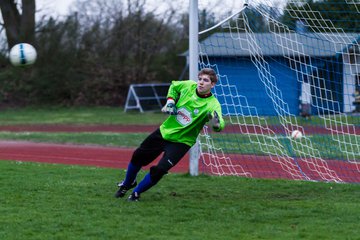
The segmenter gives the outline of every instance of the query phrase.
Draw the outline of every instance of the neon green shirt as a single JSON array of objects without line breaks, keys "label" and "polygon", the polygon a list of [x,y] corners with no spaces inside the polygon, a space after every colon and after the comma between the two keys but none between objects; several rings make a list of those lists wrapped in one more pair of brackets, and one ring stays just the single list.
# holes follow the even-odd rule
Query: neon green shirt
[{"label": "neon green shirt", "polygon": [[160,131],[164,139],[170,141],[183,143],[191,146],[195,144],[198,135],[208,120],[208,115],[209,111],[211,114],[215,111],[219,114],[220,126],[218,129],[212,128],[216,131],[220,131],[225,127],[225,123],[222,117],[221,106],[217,99],[212,95],[205,98],[199,97],[196,92],[197,84],[195,81],[189,80],[185,81],[172,81],[168,93],[167,97],[175,99],[178,114],[169,116],[160,127]]}]

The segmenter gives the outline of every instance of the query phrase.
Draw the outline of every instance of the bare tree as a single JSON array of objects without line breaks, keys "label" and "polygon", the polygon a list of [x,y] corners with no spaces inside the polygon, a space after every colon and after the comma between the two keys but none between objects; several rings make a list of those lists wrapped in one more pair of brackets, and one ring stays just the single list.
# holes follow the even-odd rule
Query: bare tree
[{"label": "bare tree", "polygon": [[15,0],[0,0],[0,7],[3,20],[2,24],[5,29],[7,39],[8,47],[10,48],[16,44],[20,42],[26,42],[34,45],[35,37],[35,11],[36,9],[35,0],[22,0],[20,5],[20,2]]}]

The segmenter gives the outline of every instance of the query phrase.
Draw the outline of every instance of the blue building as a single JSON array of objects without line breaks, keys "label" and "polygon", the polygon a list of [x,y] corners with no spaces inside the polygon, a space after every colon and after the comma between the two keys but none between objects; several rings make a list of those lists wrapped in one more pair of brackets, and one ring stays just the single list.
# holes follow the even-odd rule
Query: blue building
[{"label": "blue building", "polygon": [[[200,67],[211,65],[216,68],[220,77],[219,83],[215,89],[216,94],[223,107],[223,114],[240,114],[248,115],[256,113],[260,115],[268,115],[289,114],[300,115],[299,104],[309,102],[313,114],[325,114],[341,112],[352,112],[352,95],[355,90],[355,80],[359,74],[360,64],[359,54],[352,55],[352,46],[358,46],[358,33],[264,33],[215,33],[200,41],[199,45],[200,55]],[[356,59],[351,60],[354,55]]]}]

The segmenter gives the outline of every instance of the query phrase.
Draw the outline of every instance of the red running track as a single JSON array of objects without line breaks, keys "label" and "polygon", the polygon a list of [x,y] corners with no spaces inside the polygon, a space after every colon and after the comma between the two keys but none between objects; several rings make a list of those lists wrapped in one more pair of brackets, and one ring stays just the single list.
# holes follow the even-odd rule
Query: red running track
[{"label": "red running track", "polygon": [[[0,159],[5,160],[12,160],[64,164],[69,164],[91,166],[114,168],[126,169],[134,149],[128,148],[60,144],[38,143],[19,141],[0,141]],[[61,125],[15,125],[13,126],[0,126],[0,131],[27,132],[25,131],[54,132],[94,132],[101,131],[105,132],[109,131],[114,132],[151,132],[159,126],[132,126],[110,125],[103,126]],[[261,156],[236,155],[232,159],[239,159],[241,164],[246,172],[250,172],[252,177],[267,178],[292,178],[282,167],[279,163],[274,163],[269,157]],[[349,182],[360,182],[360,164],[353,164],[346,162],[334,160],[327,160],[329,169],[336,172],[342,181]],[[187,155],[170,171],[183,173],[188,172],[189,156]],[[313,171],[304,163],[300,161],[298,163],[304,172],[313,179],[321,180],[319,173]],[[200,164],[199,168],[205,172],[210,173],[212,170]],[[326,131],[319,129],[307,129],[319,133],[326,133]],[[148,170],[152,164],[151,164],[144,169]],[[356,135],[360,129],[356,128]]]},{"label": "red running track", "polygon": [[[78,165],[125,169],[126,169],[134,149],[113,147],[74,145],[62,144],[38,143],[19,141],[0,141],[0,160],[10,160],[36,162],[49,163]],[[240,159],[240,163],[245,171],[251,173],[252,177],[263,178],[279,178],[292,179],[293,177],[283,170],[280,164],[272,161],[267,156],[239,155],[231,154],[232,159]],[[360,166],[341,161],[329,160],[327,162],[330,170],[335,171],[342,181],[349,182],[360,182]],[[188,172],[188,167],[189,157],[187,154],[170,172],[184,173]],[[320,172],[314,172],[303,162],[298,162],[305,174],[309,176],[313,179],[321,181]],[[205,167],[200,165],[206,173],[211,173],[211,169]],[[148,170],[152,164],[143,169]],[[322,174],[326,174],[324,171]]]},{"label": "red running track", "polygon": [[[20,141],[0,141],[0,160],[10,160],[25,161],[49,163],[67,164],[91,166],[126,169],[134,149],[109,147],[95,146],[72,145],[64,144],[37,143]],[[188,156],[187,156],[179,162],[170,172],[188,172]],[[144,168],[149,169],[151,165]]]}]

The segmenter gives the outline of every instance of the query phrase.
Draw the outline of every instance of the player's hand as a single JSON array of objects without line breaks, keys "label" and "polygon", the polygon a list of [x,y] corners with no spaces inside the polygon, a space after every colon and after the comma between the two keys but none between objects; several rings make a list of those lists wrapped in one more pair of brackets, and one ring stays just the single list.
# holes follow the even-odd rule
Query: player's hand
[{"label": "player's hand", "polygon": [[218,114],[215,110],[213,113],[213,115],[210,111],[208,114],[208,117],[211,124],[213,128],[220,128],[220,122]]},{"label": "player's hand", "polygon": [[176,102],[172,99],[168,99],[165,105],[161,110],[161,111],[170,115],[177,115],[177,109],[175,103]]}]

